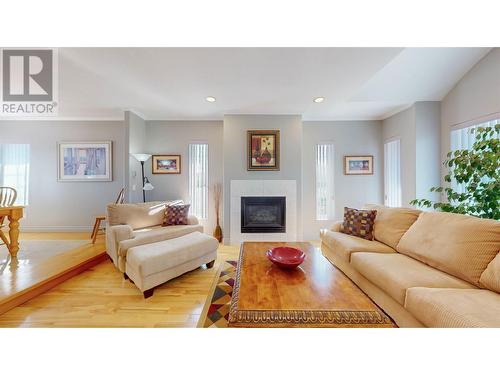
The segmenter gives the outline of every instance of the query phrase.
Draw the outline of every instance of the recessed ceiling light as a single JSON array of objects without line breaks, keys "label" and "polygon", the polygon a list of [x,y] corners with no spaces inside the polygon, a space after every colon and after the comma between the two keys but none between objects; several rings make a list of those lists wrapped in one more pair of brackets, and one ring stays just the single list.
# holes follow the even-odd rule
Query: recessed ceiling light
[{"label": "recessed ceiling light", "polygon": [[323,97],[317,97],[312,100],[316,103],[320,103],[324,101],[326,99]]},{"label": "recessed ceiling light", "polygon": [[211,103],[216,102],[216,98],[211,96],[207,96],[209,97],[206,97],[206,101],[211,102]]}]

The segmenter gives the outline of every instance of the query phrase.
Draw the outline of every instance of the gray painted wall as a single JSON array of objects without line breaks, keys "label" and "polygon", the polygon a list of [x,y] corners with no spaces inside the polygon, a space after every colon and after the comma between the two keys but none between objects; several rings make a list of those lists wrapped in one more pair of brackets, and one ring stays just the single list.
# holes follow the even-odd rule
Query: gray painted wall
[{"label": "gray painted wall", "polygon": [[[441,108],[441,158],[444,162],[447,153],[450,149],[450,137],[451,127],[457,125],[471,125],[482,121],[482,119],[494,117],[500,119],[500,48],[495,48],[475,65],[457,84],[447,95],[442,101]],[[443,176],[447,172],[443,166],[441,170]]]},{"label": "gray painted wall", "polygon": [[415,107],[413,106],[388,118],[383,121],[383,143],[394,138],[400,138],[401,142],[400,146],[401,158],[401,170],[402,206],[408,207],[411,200],[415,198],[416,194],[416,144],[415,139],[416,135],[415,122]]},{"label": "gray painted wall", "polygon": [[[125,146],[125,133],[123,121],[109,122],[89,121],[0,121],[1,143],[29,143],[31,147],[29,199],[29,205],[26,209],[25,216],[21,221],[21,230],[44,231],[73,231],[90,230],[95,216],[104,214],[106,204],[115,200],[118,192],[125,184],[125,166],[123,157]],[[57,141],[108,141],[113,141],[113,182],[57,182]]]},{"label": "gray painted wall", "polygon": [[415,139],[416,145],[416,177],[415,179],[416,185],[415,189],[417,198],[425,198],[436,202],[440,199],[439,194],[428,191],[432,186],[441,186],[440,175],[441,165],[440,150],[441,144],[440,140],[441,136],[440,127],[440,102],[417,102],[415,105],[415,127],[416,135]]},{"label": "gray painted wall", "polygon": [[[165,175],[152,175],[151,158],[145,165],[146,174],[155,188],[147,193],[147,200],[169,200],[182,199],[189,202],[188,176],[189,178],[188,147],[189,143],[204,142],[209,143],[209,183],[211,188],[215,182],[222,183],[223,167],[223,121],[146,121],[146,141],[145,152],[152,154],[181,154],[181,174]],[[206,233],[213,233],[216,223],[212,189],[209,193],[209,219],[203,222]]]},{"label": "gray painted wall", "polygon": [[[318,143],[325,142],[333,142],[335,149],[335,171],[334,175],[335,197],[335,219],[340,220],[343,216],[343,210],[344,206],[360,208],[367,203],[383,203],[383,160],[382,121],[341,121],[331,122],[312,121],[303,123],[302,154],[302,161],[303,173],[302,177],[303,195],[302,211],[303,221],[303,240],[314,240],[319,239],[319,229],[331,227],[333,221],[316,221],[315,184],[315,148]],[[367,176],[348,176],[343,173],[343,159],[344,155],[374,155],[374,174]]]},{"label": "gray painted wall", "polygon": [[128,202],[143,202],[142,189],[142,176],[141,165],[132,154],[139,153],[147,153],[146,147],[147,143],[146,138],[146,122],[141,117],[134,113],[126,110],[125,115],[125,125],[128,136],[128,148],[125,154],[125,159],[128,163],[128,172],[127,176],[128,180],[126,185],[128,186]]},{"label": "gray painted wall", "polygon": [[438,195],[428,191],[431,186],[440,186],[440,102],[417,102],[411,107],[384,120],[383,125],[383,142],[396,138],[401,139],[401,168],[402,206],[409,207],[409,202],[416,198],[427,198],[433,200],[439,199]]},{"label": "gray painted wall", "polygon": [[[301,202],[300,194],[302,179],[301,157],[302,137],[302,125],[301,116],[297,115],[225,115],[224,120],[223,132],[224,150],[224,223],[223,228],[225,240],[229,240],[230,226],[229,206],[230,202],[230,180],[263,180],[268,179],[275,180],[284,179],[297,181],[297,214],[297,225],[300,237],[302,225]],[[280,171],[247,171],[247,131],[256,129],[275,129],[280,130],[281,142]]]}]

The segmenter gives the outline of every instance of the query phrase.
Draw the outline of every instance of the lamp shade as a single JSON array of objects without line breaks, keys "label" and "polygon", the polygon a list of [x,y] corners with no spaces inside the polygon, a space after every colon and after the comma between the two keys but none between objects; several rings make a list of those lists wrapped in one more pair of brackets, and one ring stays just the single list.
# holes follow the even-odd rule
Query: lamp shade
[{"label": "lamp shade", "polygon": [[144,185],[143,190],[148,191],[153,190],[154,188],[154,187],[150,182],[146,182]]},{"label": "lamp shade", "polygon": [[151,156],[150,154],[137,153],[135,154],[131,154],[140,162],[144,162],[148,160]]}]

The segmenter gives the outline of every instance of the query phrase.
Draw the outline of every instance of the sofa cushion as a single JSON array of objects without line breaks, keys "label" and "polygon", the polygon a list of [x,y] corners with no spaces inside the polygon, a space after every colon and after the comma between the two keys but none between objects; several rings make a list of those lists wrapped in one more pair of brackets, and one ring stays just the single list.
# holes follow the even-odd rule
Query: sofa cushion
[{"label": "sofa cushion", "polygon": [[144,277],[176,267],[187,262],[213,252],[217,250],[218,242],[215,238],[199,232],[195,232],[184,236],[164,241],[137,246],[129,249],[127,256],[127,267],[130,266],[143,277]]},{"label": "sofa cushion", "polygon": [[343,233],[359,237],[368,240],[373,240],[373,231],[374,223],[377,212],[374,210],[359,210],[351,208],[344,207],[344,220],[339,230]]},{"label": "sofa cushion", "polygon": [[190,204],[176,204],[174,205],[167,205],[166,207],[164,220],[162,226],[182,225],[188,225],[188,215]]},{"label": "sofa cushion", "polygon": [[109,204],[107,207],[107,216],[108,224],[112,226],[115,225],[129,225],[134,229],[143,228],[162,224],[165,214],[166,202],[146,202],[148,203],[126,204]]},{"label": "sofa cushion", "polygon": [[203,226],[199,225],[180,225],[176,226],[170,226],[162,227],[162,226],[147,228],[134,231],[134,238],[125,240],[119,243],[119,256],[126,256],[129,249],[135,246],[167,240],[179,237],[195,232],[203,233]]},{"label": "sofa cushion", "polygon": [[395,253],[395,250],[388,246],[377,241],[370,241],[357,237],[338,232],[327,231],[323,236],[322,241],[339,256],[347,262],[350,262],[351,254],[357,252],[365,252],[388,253]]},{"label": "sofa cushion", "polygon": [[484,287],[494,291],[500,294],[500,252],[488,265],[485,271],[481,275],[479,282],[481,287]]},{"label": "sofa cushion", "polygon": [[440,212],[424,212],[403,236],[397,247],[397,251],[419,260],[427,264],[479,286],[479,278],[488,265],[498,253],[500,249],[500,221],[485,219],[463,215]]},{"label": "sofa cushion", "polygon": [[388,294],[403,306],[407,288],[416,287],[449,288],[475,288],[473,285],[431,267],[407,256],[402,254],[389,254],[367,253],[358,252],[351,255],[351,263],[354,268],[370,281]]},{"label": "sofa cushion", "polygon": [[405,304],[405,308],[427,327],[500,327],[500,295],[488,290],[424,288],[408,288]]},{"label": "sofa cushion", "polygon": [[416,220],[422,211],[414,209],[404,208],[392,208],[380,205],[368,204],[363,207],[363,208],[377,211],[374,228],[374,236],[375,240],[379,241],[395,249],[397,246],[401,238]]}]

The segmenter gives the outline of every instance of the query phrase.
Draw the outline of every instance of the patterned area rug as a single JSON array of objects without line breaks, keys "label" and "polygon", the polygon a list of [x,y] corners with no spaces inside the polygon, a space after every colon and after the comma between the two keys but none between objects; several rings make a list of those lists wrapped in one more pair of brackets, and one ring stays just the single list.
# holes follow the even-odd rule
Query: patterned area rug
[{"label": "patterned area rug", "polygon": [[197,326],[203,328],[226,328],[228,324],[229,311],[232,293],[235,280],[237,261],[226,261],[221,264],[218,270],[218,275],[215,279],[204,307],[200,316],[199,322]]}]

